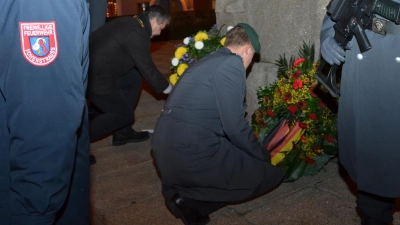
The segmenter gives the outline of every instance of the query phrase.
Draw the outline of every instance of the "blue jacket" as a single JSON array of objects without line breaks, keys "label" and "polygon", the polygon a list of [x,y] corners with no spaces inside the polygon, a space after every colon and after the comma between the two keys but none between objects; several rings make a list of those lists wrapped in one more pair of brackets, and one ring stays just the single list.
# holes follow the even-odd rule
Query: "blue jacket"
[{"label": "blue jacket", "polygon": [[[3,48],[0,55],[0,220],[2,225],[15,224],[54,224],[57,219],[57,224],[89,224],[89,148],[87,114],[85,96],[87,82],[89,21],[86,1],[81,0],[61,1],[46,0],[28,1],[16,0],[14,1],[0,1],[0,35]],[[63,213],[59,212],[63,207]]]}]

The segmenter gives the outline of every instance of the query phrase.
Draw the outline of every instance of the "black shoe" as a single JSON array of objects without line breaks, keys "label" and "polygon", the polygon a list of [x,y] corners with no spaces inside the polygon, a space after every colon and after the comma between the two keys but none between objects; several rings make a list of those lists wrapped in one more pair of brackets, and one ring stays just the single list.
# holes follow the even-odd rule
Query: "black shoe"
[{"label": "black shoe", "polygon": [[148,132],[137,132],[133,130],[133,132],[125,133],[124,134],[114,133],[112,143],[113,146],[117,146],[124,145],[131,142],[141,142],[146,140],[150,138],[150,137]]},{"label": "black shoe", "polygon": [[90,156],[90,165],[93,165],[97,163],[95,156],[91,155]]},{"label": "black shoe", "polygon": [[185,225],[207,225],[210,220],[209,216],[204,216],[195,208],[189,206],[182,197],[178,194],[177,194],[172,197],[172,199],[166,201],[166,203],[168,207],[176,216],[180,218]]},{"label": "black shoe", "polygon": [[361,217],[361,225],[388,225],[392,223],[387,223],[380,221],[379,221],[368,216],[364,214],[362,214]]}]

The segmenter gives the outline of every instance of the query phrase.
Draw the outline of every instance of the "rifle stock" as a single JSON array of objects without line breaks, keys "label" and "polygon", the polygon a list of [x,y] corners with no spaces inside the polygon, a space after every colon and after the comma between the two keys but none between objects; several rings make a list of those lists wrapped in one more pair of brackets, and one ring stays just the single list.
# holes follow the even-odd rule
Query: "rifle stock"
[{"label": "rifle stock", "polygon": [[328,75],[324,76],[326,75],[322,74],[322,71],[326,64],[326,62],[322,57],[321,62],[316,72],[316,74],[314,74],[314,77],[328,90],[331,95],[331,96],[336,97],[340,95],[340,91],[336,81],[336,71],[339,66],[335,64],[331,66],[329,71]]}]

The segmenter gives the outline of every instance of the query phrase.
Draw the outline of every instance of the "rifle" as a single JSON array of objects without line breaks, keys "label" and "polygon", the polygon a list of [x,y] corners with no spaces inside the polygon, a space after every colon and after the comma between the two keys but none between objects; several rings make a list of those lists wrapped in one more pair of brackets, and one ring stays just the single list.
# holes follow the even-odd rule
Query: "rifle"
[{"label": "rifle", "polygon": [[[327,7],[327,12],[331,19],[336,22],[334,28],[335,33],[334,38],[341,47],[345,50],[346,46],[352,39],[355,36],[361,53],[365,52],[371,49],[372,47],[364,30],[373,23],[374,19],[373,14],[377,14],[385,18],[398,24],[400,23],[399,11],[400,7],[399,3],[394,2],[390,0],[331,0]],[[340,95],[340,91],[336,81],[336,71],[340,65],[332,65],[327,76],[322,74],[322,70],[325,66],[326,62],[322,57],[320,65],[314,76],[329,92],[334,97]],[[384,31],[380,33],[385,35]]]}]

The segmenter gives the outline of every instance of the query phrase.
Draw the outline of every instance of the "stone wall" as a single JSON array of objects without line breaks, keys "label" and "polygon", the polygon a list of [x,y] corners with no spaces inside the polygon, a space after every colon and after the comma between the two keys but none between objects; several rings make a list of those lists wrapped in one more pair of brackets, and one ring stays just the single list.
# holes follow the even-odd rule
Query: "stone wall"
[{"label": "stone wall", "polygon": [[275,60],[279,59],[279,56],[285,54],[289,59],[292,55],[297,56],[298,51],[303,42],[310,43],[314,43],[316,48],[317,58],[319,57],[319,34],[322,23],[322,19],[326,12],[326,6],[330,0],[306,0],[302,1],[286,0],[217,0],[215,9],[218,28],[224,24],[232,26],[240,22],[244,22],[250,24],[256,30],[260,37],[261,47],[260,60],[252,65],[247,81],[247,90],[246,103],[248,104],[247,117],[250,120],[252,114],[258,107],[256,92],[260,86],[267,86],[276,80],[276,65],[274,65]]}]

